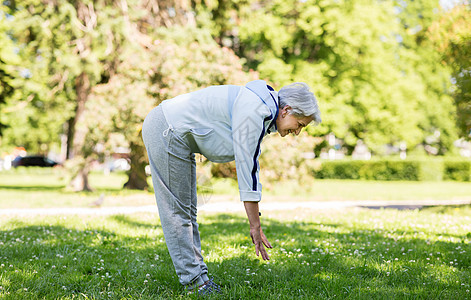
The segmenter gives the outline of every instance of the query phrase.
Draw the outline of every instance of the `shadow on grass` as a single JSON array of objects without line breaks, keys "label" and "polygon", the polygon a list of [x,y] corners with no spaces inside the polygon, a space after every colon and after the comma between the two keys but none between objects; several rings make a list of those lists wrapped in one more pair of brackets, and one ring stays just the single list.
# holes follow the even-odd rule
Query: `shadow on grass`
[{"label": "shadow on grass", "polygon": [[[219,299],[346,299],[407,299],[411,298],[430,299],[462,299],[465,293],[456,281],[467,282],[471,279],[468,267],[471,263],[469,256],[460,256],[459,266],[449,265],[457,256],[458,250],[471,252],[470,244],[463,244],[462,240],[430,242],[423,238],[413,237],[413,232],[398,231],[404,238],[389,237],[390,230],[353,229],[343,224],[327,224],[316,222],[282,222],[272,219],[264,219],[264,231],[275,248],[269,251],[272,259],[269,263],[263,262],[255,256],[255,251],[248,235],[248,225],[246,218],[227,214],[220,214],[203,217],[199,227],[210,273],[225,290]],[[24,221],[13,221],[8,226],[15,226],[13,231],[0,231],[0,263],[5,265],[0,277],[4,291],[10,291],[12,298],[59,298],[82,294],[89,298],[121,298],[152,299],[185,298],[177,278],[161,232],[149,236],[150,229],[159,229],[158,221],[148,222],[127,216],[109,216],[108,230],[102,226],[90,226],[86,229],[75,229],[64,224],[58,225],[29,225]],[[440,257],[440,261],[435,260],[432,265],[428,262],[429,253]],[[114,224],[119,225],[119,230],[112,231]]]},{"label": "shadow on grass", "polygon": [[420,210],[424,211],[442,214],[448,213],[447,214],[451,213],[452,214],[457,212],[455,211],[459,211],[460,214],[466,213],[467,214],[471,213],[471,204],[467,204],[463,205],[451,205],[431,206],[425,206]]},{"label": "shadow on grass", "polygon": [[33,185],[20,185],[16,186],[8,185],[1,185],[0,183],[0,190],[4,189],[7,190],[13,190],[29,192],[46,191],[53,191],[62,192],[65,187],[64,185],[56,186]]},{"label": "shadow on grass", "polygon": [[106,187],[108,188],[98,187],[91,187],[94,189],[91,191],[82,191],[78,192],[72,190],[65,185],[56,185],[52,186],[38,185],[4,185],[0,184],[0,190],[12,190],[20,192],[55,192],[66,195],[82,193],[84,194],[91,195],[95,194],[99,195],[102,193],[108,194],[127,193],[131,194],[136,192],[136,190],[127,190],[120,187],[114,188]]},{"label": "shadow on grass", "polygon": [[420,209],[424,207],[424,205],[382,205],[380,206],[358,206],[361,208],[371,209],[376,210],[387,209],[406,210],[411,210]]},{"label": "shadow on grass", "polygon": [[151,224],[137,221],[130,217],[126,215],[116,215],[109,217],[112,219],[117,222],[127,226],[150,229],[161,228],[161,226],[156,224]]},{"label": "shadow on grass", "polygon": [[382,205],[362,206],[358,206],[359,208],[363,208],[377,210],[385,209],[408,210],[424,210],[433,211],[439,213],[447,213],[452,209],[456,209],[471,208],[471,204],[457,205],[412,205],[406,204],[408,205]]}]

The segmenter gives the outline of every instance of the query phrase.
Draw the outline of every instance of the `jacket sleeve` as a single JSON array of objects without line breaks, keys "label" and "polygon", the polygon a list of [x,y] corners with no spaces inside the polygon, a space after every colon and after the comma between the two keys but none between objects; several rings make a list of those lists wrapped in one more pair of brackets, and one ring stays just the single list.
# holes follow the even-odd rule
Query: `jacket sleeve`
[{"label": "jacket sleeve", "polygon": [[259,180],[259,165],[260,145],[262,140],[266,133],[265,122],[271,119],[271,114],[269,108],[252,92],[243,87],[232,107],[232,130],[234,151],[238,181],[240,196],[241,201],[253,201],[257,202],[261,200],[261,196],[262,186]]}]

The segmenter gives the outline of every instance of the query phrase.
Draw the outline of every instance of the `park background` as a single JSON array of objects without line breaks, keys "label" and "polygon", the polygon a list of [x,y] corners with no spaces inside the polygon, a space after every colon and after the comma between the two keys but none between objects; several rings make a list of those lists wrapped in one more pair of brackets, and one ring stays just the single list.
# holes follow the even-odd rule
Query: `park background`
[{"label": "park background", "polygon": [[[296,81],[306,82],[318,97],[323,123],[306,128],[298,137],[267,136],[262,144],[261,175],[264,191],[262,203],[264,231],[274,246],[269,264],[255,258],[238,195],[234,163],[213,164],[198,156],[198,182],[203,249],[211,272],[225,288],[221,298],[365,298],[470,299],[470,295],[471,109],[471,9],[468,1],[404,0],[345,0],[189,1],[123,0],[117,1],[5,0],[0,8],[0,298],[34,299],[145,298],[184,298],[167,253],[155,206],[140,129],[146,114],[163,100],[215,84],[243,84],[261,78],[276,89]],[[42,154],[62,164],[54,168],[10,168],[15,156]],[[387,207],[416,208],[412,210],[392,210]]]}]

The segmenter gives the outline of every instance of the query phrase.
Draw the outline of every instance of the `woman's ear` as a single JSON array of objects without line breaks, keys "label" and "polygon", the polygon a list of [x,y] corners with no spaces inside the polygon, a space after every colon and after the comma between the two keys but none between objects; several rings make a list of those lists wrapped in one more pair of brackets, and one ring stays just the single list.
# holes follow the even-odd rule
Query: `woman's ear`
[{"label": "woman's ear", "polygon": [[282,109],[282,117],[285,117],[287,113],[288,115],[289,111],[291,108],[289,105],[285,105]]}]

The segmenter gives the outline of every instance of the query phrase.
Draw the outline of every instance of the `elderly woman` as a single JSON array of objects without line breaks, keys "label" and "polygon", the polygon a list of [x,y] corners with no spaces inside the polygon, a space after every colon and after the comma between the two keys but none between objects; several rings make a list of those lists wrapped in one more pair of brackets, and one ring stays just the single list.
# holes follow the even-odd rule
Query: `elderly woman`
[{"label": "elderly woman", "polygon": [[259,181],[259,166],[260,144],[266,134],[278,132],[283,137],[290,133],[299,134],[302,128],[312,122],[321,123],[320,113],[316,98],[305,83],[296,83],[283,87],[278,93],[263,80],[255,80],[244,86],[227,85],[210,87],[164,101],[150,112],[144,121],[142,133],[148,155],[159,214],[166,243],[180,282],[191,292],[202,294],[209,294],[220,290],[218,285],[208,278],[208,270],[201,254],[201,247],[197,221],[197,198],[195,153],[200,153],[212,162],[228,162],[235,159],[241,201],[243,202],[250,225],[250,232],[257,256],[261,255],[264,260],[269,260],[266,248],[273,248],[261,229],[258,203],[261,199],[262,186]]}]

